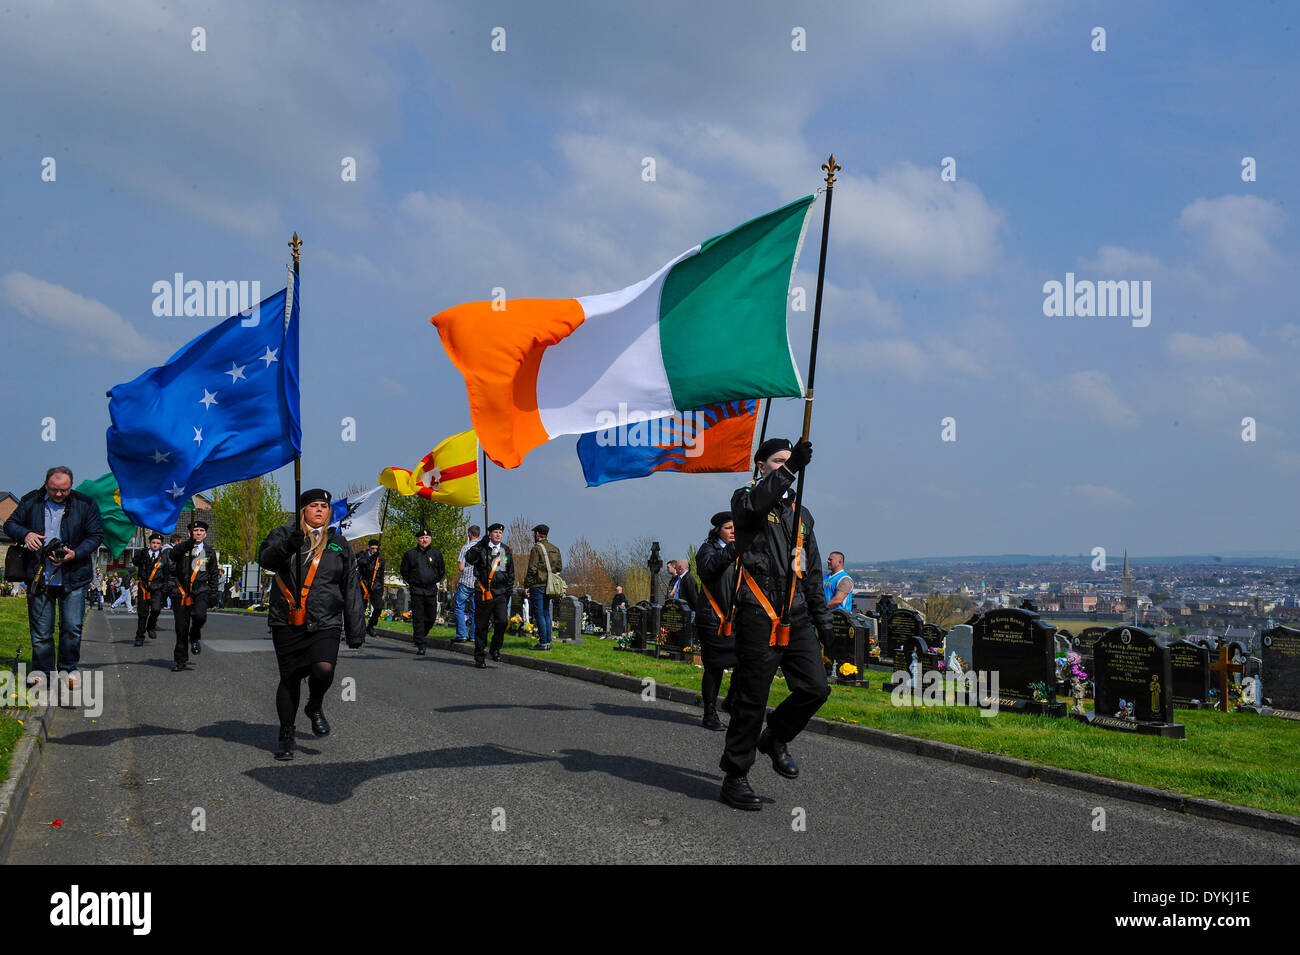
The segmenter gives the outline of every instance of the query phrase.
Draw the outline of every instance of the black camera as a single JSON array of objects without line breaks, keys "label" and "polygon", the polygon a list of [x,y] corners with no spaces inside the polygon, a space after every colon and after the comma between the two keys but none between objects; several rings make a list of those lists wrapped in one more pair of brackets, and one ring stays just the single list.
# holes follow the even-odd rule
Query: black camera
[{"label": "black camera", "polygon": [[41,560],[44,561],[62,553],[67,546],[60,538],[56,537],[43,545],[41,553]]}]

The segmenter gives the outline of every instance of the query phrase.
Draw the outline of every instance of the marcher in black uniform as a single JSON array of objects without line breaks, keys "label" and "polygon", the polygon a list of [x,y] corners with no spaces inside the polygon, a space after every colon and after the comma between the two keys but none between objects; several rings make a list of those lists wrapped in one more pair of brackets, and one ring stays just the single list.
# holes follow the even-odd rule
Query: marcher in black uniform
[{"label": "marcher in black uniform", "polygon": [[217,603],[219,571],[215,552],[204,544],[208,528],[207,522],[195,521],[192,526],[190,540],[171,549],[171,557],[176,597],[173,605],[176,631],[173,673],[186,670],[190,653],[196,656],[201,653],[201,631],[206,619],[208,607]]},{"label": "marcher in black uniform", "polygon": [[276,707],[280,724],[279,745],[274,758],[287,761],[293,757],[295,727],[303,678],[308,681],[308,698],[304,711],[317,738],[331,733],[322,708],[324,695],[332,684],[341,632],[352,649],[364,644],[365,616],[357,564],[350,545],[341,533],[328,527],[331,509],[329,492],[314,488],[299,496],[298,522],[273,529],[258,551],[261,566],[276,572],[270,598],[268,620],[281,676],[276,694]]},{"label": "marcher in black uniform", "polygon": [[139,596],[137,606],[138,619],[135,646],[144,646],[146,634],[151,639],[157,639],[156,622],[167,596],[172,577],[170,562],[161,550],[163,537],[157,532],[150,535],[148,549],[138,554],[133,561],[139,582]]},{"label": "marcher in black uniform", "polygon": [[438,608],[438,584],[445,575],[445,565],[440,549],[431,546],[432,537],[428,529],[422,527],[417,536],[417,547],[408,550],[403,556],[400,567],[400,575],[408,585],[410,591],[413,634],[417,655],[426,655],[425,637],[436,619]]},{"label": "marcher in black uniform", "polygon": [[[735,592],[737,568],[736,563],[737,554],[734,542],[734,525],[731,513],[724,510],[711,518],[712,528],[706,540],[697,551],[696,564],[701,580],[700,592],[695,605],[695,631],[699,640],[704,670],[701,691],[704,709],[702,724],[704,728],[717,731],[727,729],[718,716],[717,698],[725,669],[736,667],[735,641],[731,634],[728,618]],[[735,682],[734,677],[722,709],[729,710]]]},{"label": "marcher in black uniform", "polygon": [[498,522],[488,526],[488,535],[470,547],[465,556],[466,563],[473,567],[475,580],[475,664],[477,668],[486,669],[487,633],[490,623],[494,628],[490,651],[491,659],[501,661],[501,649],[508,620],[508,602],[515,584],[515,567],[511,548],[503,542],[504,526]]},{"label": "marcher in black uniform", "polygon": [[356,556],[363,598],[372,608],[366,631],[368,637],[375,638],[375,627],[381,614],[384,588],[384,578],[386,571],[385,559],[379,553],[379,539],[373,538],[368,542],[367,549]]},{"label": "marcher in black uniform", "polygon": [[[802,441],[792,449],[786,439],[768,439],[756,454],[761,476],[733,494],[731,510],[736,530],[735,548],[740,556],[740,584],[733,611],[737,661],[732,677],[731,720],[720,765],[726,774],[719,799],[735,808],[758,811],[762,804],[746,779],[757,750],[769,756],[777,773],[794,779],[799,772],[785,745],[803,729],[830,694],[820,643],[830,643],[831,621],[823,590],[821,563],[810,514],[805,507],[797,523],[794,516],[795,478],[811,459],[812,445]],[[772,712],[763,730],[763,719],[771,683],[779,666],[791,694]],[[788,634],[779,621],[788,600],[790,604]],[[792,566],[792,550],[802,548],[797,572]]]}]

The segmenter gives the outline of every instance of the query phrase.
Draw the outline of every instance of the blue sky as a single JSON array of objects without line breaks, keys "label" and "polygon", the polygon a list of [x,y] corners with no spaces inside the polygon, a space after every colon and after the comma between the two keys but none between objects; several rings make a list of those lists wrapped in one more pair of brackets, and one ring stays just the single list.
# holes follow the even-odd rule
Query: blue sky
[{"label": "blue sky", "polygon": [[[642,7],[592,3],[338,4],[92,4],[10,10],[0,31],[0,178],[0,314],[6,342],[0,488],[28,489],[56,462],[87,478],[105,472],[105,396],[220,318],[155,318],[152,285],[180,271],[193,280],[260,280],[266,295],[282,286],[289,233],[302,234],[304,481],[341,490],[392,465],[411,466],[440,438],[469,426],[464,384],[445,357],[428,316],[502,286],[510,297],[588,295],[628,286],[693,244],[815,189],[829,151],[845,166],[835,192],[807,498],[822,546],[861,560],[972,553],[1089,553],[1095,545],[1140,554],[1298,549],[1300,517],[1292,499],[1300,469],[1296,218],[1297,12],[1293,6],[940,1],[924,4],[661,3]],[[560,438],[490,480],[493,514],[548,522],[558,543],[656,535],[672,553],[699,539],[740,480],[734,476],[671,476],[585,489],[571,438]],[[1042,284],[1066,276],[1152,282],[1152,320],[1045,317]],[[795,283],[814,288],[819,226],[811,230]],[[773,407],[773,431],[794,434],[803,414],[796,400]],[[811,312],[791,315],[791,338],[804,365]],[[341,181],[342,157],[356,157],[357,182]],[[940,181],[942,157],[956,159],[957,182]],[[1242,182],[1242,157],[1256,158],[1258,181]],[[357,419],[357,441],[341,441],[343,417]],[[956,418],[957,441],[939,440],[946,416]],[[656,182],[641,181],[644,156],[656,158]],[[57,441],[40,440],[45,416],[57,420]],[[1090,49],[1095,26],[1106,28],[1106,52]],[[40,180],[45,156],[57,160],[56,181]],[[492,52],[492,28],[506,29],[506,51]],[[191,50],[192,28],[206,30],[206,52]],[[791,50],[793,28],[805,29],[807,51]],[[1241,440],[1244,417],[1256,419],[1256,441]]]}]

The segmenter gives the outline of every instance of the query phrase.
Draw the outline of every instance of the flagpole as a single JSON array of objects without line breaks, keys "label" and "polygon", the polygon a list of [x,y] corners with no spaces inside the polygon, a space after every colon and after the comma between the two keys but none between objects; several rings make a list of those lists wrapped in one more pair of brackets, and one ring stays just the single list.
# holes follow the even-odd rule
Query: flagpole
[{"label": "flagpole", "polygon": [[[771,401],[771,397],[763,398],[764,408],[764,412],[758,445],[755,449],[761,448],[766,439]],[[758,464],[756,460],[754,466],[754,478],[757,479]]]},{"label": "flagpole", "polygon": [[[292,296],[297,293],[300,270],[299,259],[300,255],[301,241],[295,230],[289,244],[293,261],[294,287],[287,292],[290,297],[286,304],[286,333],[292,309]],[[296,531],[301,523],[298,506],[301,495],[301,460],[299,451],[295,451],[294,462],[294,520],[293,525]],[[296,570],[296,594],[301,585],[304,572],[297,554],[295,555],[294,566]],[[301,339],[299,325],[299,340]]]},{"label": "flagpole", "polygon": [[[842,168],[832,153],[827,162],[820,166],[825,172],[825,203],[811,341],[807,388],[806,393],[803,426],[801,441],[809,441],[821,310],[833,188],[836,178],[835,173]],[[805,470],[801,469],[798,476],[795,505],[795,540],[798,540],[798,531],[802,515],[802,503]],[[793,596],[793,588],[787,595],[781,623],[788,635],[790,606]],[[809,568],[803,567],[805,574]],[[798,559],[803,560],[801,553]]]},{"label": "flagpole", "polygon": [[482,460],[481,470],[482,474],[483,497],[484,517],[484,534],[489,524],[488,513],[488,488],[487,461],[485,449],[483,449],[481,454]]}]

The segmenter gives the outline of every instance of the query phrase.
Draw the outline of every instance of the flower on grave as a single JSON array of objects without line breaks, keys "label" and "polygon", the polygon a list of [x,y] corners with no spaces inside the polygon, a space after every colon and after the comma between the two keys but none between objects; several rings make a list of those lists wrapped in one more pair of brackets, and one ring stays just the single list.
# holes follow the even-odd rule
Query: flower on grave
[{"label": "flower on grave", "polygon": [[1034,700],[1038,702],[1045,702],[1049,701],[1049,690],[1044,682],[1029,683],[1028,689],[1032,692]]},{"label": "flower on grave", "polygon": [[869,656],[879,659],[881,656],[881,649],[879,646],[875,646],[869,651]]},{"label": "flower on grave", "polygon": [[947,669],[947,665],[945,661],[941,658],[936,660],[935,668],[940,671],[944,671]]},{"label": "flower on grave", "polygon": [[854,676],[859,672],[857,667],[850,662],[843,662],[839,668],[839,672],[841,676],[848,677]]}]

